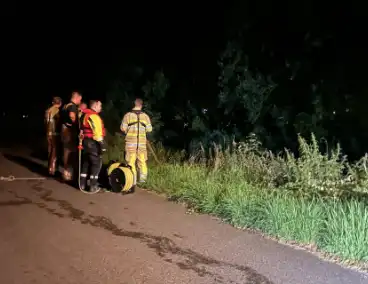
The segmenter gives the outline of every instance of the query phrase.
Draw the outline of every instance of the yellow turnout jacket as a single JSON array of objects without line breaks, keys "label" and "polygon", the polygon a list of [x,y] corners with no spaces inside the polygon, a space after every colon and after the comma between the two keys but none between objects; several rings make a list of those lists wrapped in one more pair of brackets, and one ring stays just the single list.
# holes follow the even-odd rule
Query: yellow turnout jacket
[{"label": "yellow turnout jacket", "polygon": [[59,135],[59,129],[60,117],[59,108],[55,106],[52,106],[46,110],[45,115],[45,122],[47,134],[48,136],[52,136]]},{"label": "yellow turnout jacket", "polygon": [[146,134],[152,131],[152,127],[150,117],[145,113],[138,109],[134,109],[126,114],[125,114],[120,127],[123,132],[126,133],[125,144],[125,150],[128,152],[146,151],[146,145],[147,141]]}]

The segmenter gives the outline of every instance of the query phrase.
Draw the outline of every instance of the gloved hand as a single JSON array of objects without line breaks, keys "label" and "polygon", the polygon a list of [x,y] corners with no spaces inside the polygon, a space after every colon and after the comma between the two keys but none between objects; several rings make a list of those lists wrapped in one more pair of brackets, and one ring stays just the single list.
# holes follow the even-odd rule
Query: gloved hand
[{"label": "gloved hand", "polygon": [[105,142],[104,141],[100,141],[99,144],[100,148],[100,152],[102,155],[105,151],[106,152],[107,149],[106,148]]}]

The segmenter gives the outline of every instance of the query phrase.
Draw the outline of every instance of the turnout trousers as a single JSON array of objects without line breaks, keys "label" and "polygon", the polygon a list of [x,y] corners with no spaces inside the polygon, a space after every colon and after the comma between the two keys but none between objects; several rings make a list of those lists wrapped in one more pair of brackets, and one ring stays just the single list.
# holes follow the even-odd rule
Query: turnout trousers
[{"label": "turnout trousers", "polygon": [[102,158],[101,151],[99,143],[91,138],[84,138],[83,143],[82,165],[80,179],[81,186],[85,188],[86,184],[88,175],[89,172],[90,184],[90,188],[95,188],[98,184],[98,179],[99,175],[102,165]]},{"label": "turnout trousers", "polygon": [[58,140],[59,136],[57,135],[49,135],[47,136],[48,150],[48,170],[50,175],[54,175],[56,170],[59,147],[58,143],[60,142]]},{"label": "turnout trousers", "polygon": [[126,149],[125,159],[129,166],[131,166],[133,174],[134,174],[134,185],[136,185],[137,181],[137,167],[139,174],[139,178],[138,182],[143,183],[146,181],[147,176],[148,172],[147,163],[147,150],[144,148],[139,148],[138,150],[132,151],[132,149]]}]

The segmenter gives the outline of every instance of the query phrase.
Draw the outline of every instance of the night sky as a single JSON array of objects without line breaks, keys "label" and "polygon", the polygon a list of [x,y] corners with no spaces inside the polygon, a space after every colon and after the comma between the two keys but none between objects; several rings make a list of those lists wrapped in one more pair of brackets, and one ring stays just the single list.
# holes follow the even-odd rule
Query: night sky
[{"label": "night sky", "polygon": [[[164,4],[136,2],[129,6],[114,6],[91,4],[82,6],[65,4],[61,6],[31,4],[13,7],[5,17],[2,33],[3,42],[2,67],[6,74],[3,90],[7,109],[30,108],[49,105],[52,96],[58,95],[67,100],[72,90],[80,90],[86,98],[96,98],[105,96],[110,80],[115,77],[121,67],[129,63],[141,65],[146,69],[167,68],[189,78],[194,75],[204,77],[215,68],[219,52],[224,48],[225,38],[225,27],[240,26],[239,22],[246,16],[254,22],[254,39],[271,43],[275,50],[281,54],[292,54],[299,48],[293,45],[291,39],[297,31],[301,31],[329,29],[340,32],[340,46],[347,45],[341,49],[341,54],[348,49],[353,37],[355,41],[360,40],[362,44],[355,44],[355,48],[362,48],[366,41],[362,24],[357,16],[361,10],[357,5],[354,9],[355,16],[351,17],[350,13],[354,5],[336,5],[323,4],[292,6],[264,0],[253,3],[249,1],[235,10],[231,10],[232,1],[224,3],[199,4],[187,3]],[[335,50],[329,54],[332,62],[341,55]],[[356,37],[356,33],[361,33],[361,37]],[[13,104],[16,96],[17,103]],[[290,13],[291,8],[295,9]]]},{"label": "night sky", "polygon": [[[129,64],[140,64],[149,69],[164,67],[177,70],[188,76],[193,72],[203,72],[198,68],[193,68],[192,64],[195,60],[203,65],[210,61],[214,64],[223,39],[223,6],[214,4],[209,14],[206,6],[193,9],[191,5],[182,6],[144,7],[118,7],[89,6],[59,7],[55,9],[45,6],[36,6],[32,5],[16,7],[16,15],[8,14],[8,25],[3,28],[3,38],[6,43],[3,55],[3,65],[7,78],[3,90],[10,95],[6,96],[6,109],[38,109],[49,104],[52,97],[56,95],[68,99],[72,90],[79,90],[88,98],[97,98],[105,95],[110,81],[119,71],[122,66]],[[16,95],[17,101],[13,103]]]}]

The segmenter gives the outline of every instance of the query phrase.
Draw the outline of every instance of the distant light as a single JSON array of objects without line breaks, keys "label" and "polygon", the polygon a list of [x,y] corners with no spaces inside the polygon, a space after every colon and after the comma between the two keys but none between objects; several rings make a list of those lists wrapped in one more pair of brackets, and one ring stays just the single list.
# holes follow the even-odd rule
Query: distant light
[{"label": "distant light", "polygon": [[347,107],[346,112],[349,112],[349,109]]},{"label": "distant light", "polygon": [[21,117],[25,118],[28,118],[28,115],[24,115]]},{"label": "distant light", "polygon": [[336,111],[333,111],[334,116],[336,113]]}]

